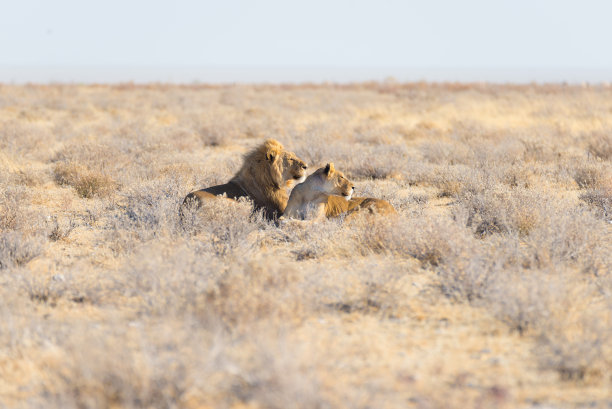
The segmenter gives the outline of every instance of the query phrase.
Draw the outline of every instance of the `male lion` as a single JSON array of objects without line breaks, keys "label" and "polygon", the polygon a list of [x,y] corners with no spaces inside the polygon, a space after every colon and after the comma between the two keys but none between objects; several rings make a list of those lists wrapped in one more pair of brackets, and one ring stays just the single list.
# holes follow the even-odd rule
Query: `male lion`
[{"label": "male lion", "polygon": [[350,200],[354,190],[354,185],[345,177],[343,173],[335,169],[333,163],[329,163],[324,167],[319,169],[306,178],[304,182],[296,186],[292,191],[287,204],[283,216],[287,218],[308,219],[320,219],[325,217],[328,211],[327,206],[329,197],[335,194],[339,201],[344,201],[346,204]]},{"label": "male lion", "polygon": [[292,152],[287,152],[278,141],[269,138],[261,145],[255,148],[245,156],[242,167],[228,183],[214,186],[189,193],[183,201],[183,206],[189,203],[194,203],[198,208],[206,201],[224,195],[229,199],[237,200],[242,197],[247,197],[254,201],[255,210],[263,209],[264,216],[271,220],[280,216],[285,209],[288,199],[287,189],[292,187],[296,183],[300,183],[305,179],[306,163],[300,159]]}]

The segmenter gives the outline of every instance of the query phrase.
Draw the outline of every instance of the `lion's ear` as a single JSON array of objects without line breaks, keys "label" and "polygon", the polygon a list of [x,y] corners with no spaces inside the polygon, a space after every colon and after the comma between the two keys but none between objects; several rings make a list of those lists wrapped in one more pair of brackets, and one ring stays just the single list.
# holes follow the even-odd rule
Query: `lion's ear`
[{"label": "lion's ear", "polygon": [[269,152],[266,155],[266,159],[271,162],[273,162],[275,159],[275,155],[273,153]]},{"label": "lion's ear", "polygon": [[331,163],[327,163],[327,164],[324,171],[325,174],[328,175],[331,173],[333,173],[335,171],[333,163],[329,162]]}]

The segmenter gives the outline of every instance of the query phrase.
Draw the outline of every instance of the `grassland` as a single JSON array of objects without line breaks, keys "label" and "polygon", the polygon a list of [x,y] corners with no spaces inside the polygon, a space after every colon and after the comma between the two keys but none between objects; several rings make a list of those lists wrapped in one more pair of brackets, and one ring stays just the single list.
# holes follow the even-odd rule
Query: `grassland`
[{"label": "grassland", "polygon": [[[612,87],[399,84],[387,83],[338,86],[67,86],[0,86],[0,408],[494,408],[551,408],[610,407],[612,403]],[[251,214],[250,203],[213,203],[183,225],[178,220],[178,205],[189,191],[227,181],[239,167],[243,153],[269,136],[277,139],[314,168],[330,159],[356,183],[356,195],[386,198],[401,215],[394,222],[383,218],[275,225]]]}]

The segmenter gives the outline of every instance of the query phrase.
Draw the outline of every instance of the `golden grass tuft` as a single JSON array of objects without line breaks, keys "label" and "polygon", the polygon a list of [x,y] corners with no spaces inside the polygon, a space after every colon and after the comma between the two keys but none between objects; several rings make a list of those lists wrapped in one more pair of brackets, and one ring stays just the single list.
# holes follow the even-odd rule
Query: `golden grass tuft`
[{"label": "golden grass tuft", "polygon": [[91,170],[86,169],[85,167],[69,163],[60,163],[55,166],[54,171],[54,175],[56,182],[60,185],[73,187],[78,196],[90,199],[96,196],[108,196],[116,187],[116,183],[107,175]]}]

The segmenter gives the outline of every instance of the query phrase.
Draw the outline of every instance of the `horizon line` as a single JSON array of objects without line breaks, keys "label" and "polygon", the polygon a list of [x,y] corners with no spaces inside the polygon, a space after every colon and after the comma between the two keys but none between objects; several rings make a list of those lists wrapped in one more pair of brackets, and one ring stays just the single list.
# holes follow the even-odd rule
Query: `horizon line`
[{"label": "horizon line", "polygon": [[43,65],[29,64],[0,65],[0,83],[13,85],[33,83],[46,84],[58,83],[77,84],[89,83],[106,84],[131,82],[139,84],[154,83],[183,84],[226,84],[335,83],[342,84],[364,82],[458,82],[504,84],[558,83],[581,84],[601,84],[606,85],[612,82],[612,67],[549,67],[457,66],[453,67],[431,66],[373,66],[276,65],[149,65],[109,64],[105,65],[93,64],[49,64]]}]

